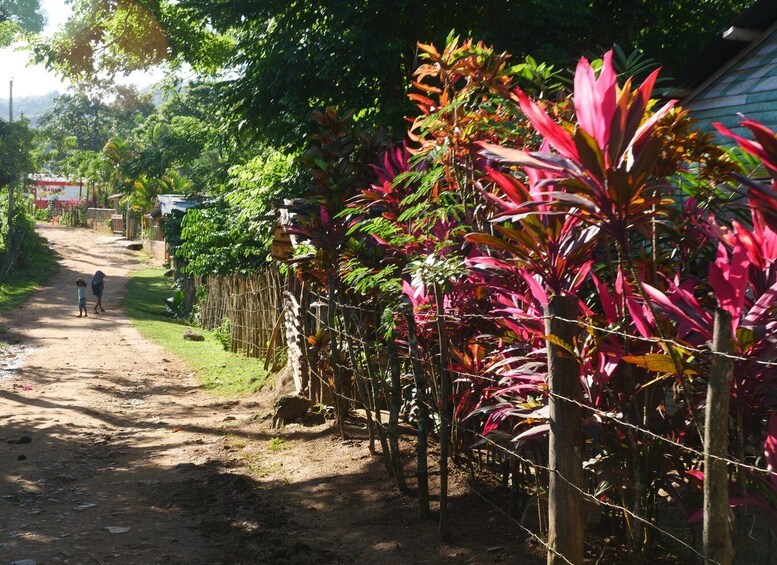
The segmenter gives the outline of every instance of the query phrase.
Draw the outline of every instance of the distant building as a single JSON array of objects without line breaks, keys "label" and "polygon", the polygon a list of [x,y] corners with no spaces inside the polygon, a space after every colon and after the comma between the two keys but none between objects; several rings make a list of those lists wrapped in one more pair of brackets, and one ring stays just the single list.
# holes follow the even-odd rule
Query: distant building
[{"label": "distant building", "polygon": [[[717,133],[711,123],[720,122],[739,134],[746,134],[738,125],[742,118],[737,114],[742,114],[777,131],[777,0],[759,0],[740,14],[689,62],[685,70],[675,81],[685,89],[681,103],[701,125],[702,130]],[[724,139],[730,145],[732,140]]]},{"label": "distant building", "polygon": [[57,177],[48,177],[40,175],[34,175],[27,181],[27,190],[33,197],[36,207],[41,208],[45,208],[49,206],[50,202],[54,201],[57,207],[65,205],[72,205],[84,202],[87,197],[87,189],[83,186],[83,182],[79,182]]},{"label": "distant building", "polygon": [[169,194],[162,194],[157,197],[157,205],[155,210],[160,216],[165,217],[170,215],[174,210],[183,211],[199,206],[201,204],[210,200],[209,198],[201,197],[187,197],[183,195]]},{"label": "distant building", "polygon": [[163,194],[157,196],[156,202],[153,210],[148,214],[143,217],[143,228],[153,232],[152,239],[156,239],[160,240],[164,238],[163,224],[170,216],[174,211],[185,212],[200,205],[211,201],[211,198],[203,196],[187,197],[183,195],[173,194]]}]

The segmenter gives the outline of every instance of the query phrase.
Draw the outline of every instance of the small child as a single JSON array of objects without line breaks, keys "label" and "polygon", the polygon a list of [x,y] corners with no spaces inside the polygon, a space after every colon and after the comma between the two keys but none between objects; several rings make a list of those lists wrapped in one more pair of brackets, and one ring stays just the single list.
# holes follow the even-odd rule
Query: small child
[{"label": "small child", "polygon": [[96,298],[96,302],[94,310],[95,313],[98,313],[98,308],[101,312],[105,311],[102,305],[102,298],[104,290],[104,282],[106,275],[101,270],[97,270],[92,280],[91,284],[93,293]]},{"label": "small child", "polygon": [[86,289],[87,285],[83,278],[78,278],[76,282],[77,290],[79,313],[78,317],[88,317],[88,313],[86,305]]}]

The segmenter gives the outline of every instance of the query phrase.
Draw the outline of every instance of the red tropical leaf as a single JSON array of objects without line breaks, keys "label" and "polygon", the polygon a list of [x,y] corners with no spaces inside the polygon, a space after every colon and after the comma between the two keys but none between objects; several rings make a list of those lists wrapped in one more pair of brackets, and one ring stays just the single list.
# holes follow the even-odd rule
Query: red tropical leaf
[{"label": "red tropical leaf", "polygon": [[534,128],[560,153],[566,157],[576,160],[580,159],[573,139],[569,132],[552,120],[549,115],[534,102],[521,90],[518,87],[514,92],[518,99],[522,111],[526,116]]}]

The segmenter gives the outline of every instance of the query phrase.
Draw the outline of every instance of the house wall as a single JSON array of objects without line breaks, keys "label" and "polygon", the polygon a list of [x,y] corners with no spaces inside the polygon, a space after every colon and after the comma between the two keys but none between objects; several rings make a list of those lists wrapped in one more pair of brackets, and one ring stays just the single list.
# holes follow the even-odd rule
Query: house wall
[{"label": "house wall", "polygon": [[92,208],[87,208],[86,217],[88,227],[100,231],[110,233],[111,229],[105,222],[110,219],[114,209]]},{"label": "house wall", "polygon": [[142,239],[143,249],[145,251],[153,258],[154,262],[160,265],[164,264],[168,262],[166,242],[157,240],[146,239]]},{"label": "house wall", "polygon": [[[736,133],[751,137],[743,128],[737,127],[742,118],[736,114],[740,113],[777,131],[777,29],[772,25],[765,38],[730,67],[694,93],[682,104],[690,110],[692,117],[702,123],[700,129],[717,133],[711,123],[721,122]],[[734,143],[726,138],[728,144]]]}]

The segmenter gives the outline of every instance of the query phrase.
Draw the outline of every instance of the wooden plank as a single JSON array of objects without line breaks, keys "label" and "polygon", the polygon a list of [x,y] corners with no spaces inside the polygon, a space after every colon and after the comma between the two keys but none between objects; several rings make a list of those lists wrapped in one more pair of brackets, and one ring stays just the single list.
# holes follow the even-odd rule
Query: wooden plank
[{"label": "wooden plank", "polygon": [[773,104],[777,101],[777,89],[773,90],[748,94],[747,99],[748,105],[766,102],[766,103],[771,102],[773,108],[777,108],[777,105]]},{"label": "wooden plank", "polygon": [[734,96],[718,97],[705,100],[697,100],[687,107],[693,112],[717,108],[727,108],[739,106],[745,104],[747,100],[747,96],[743,94]]}]

